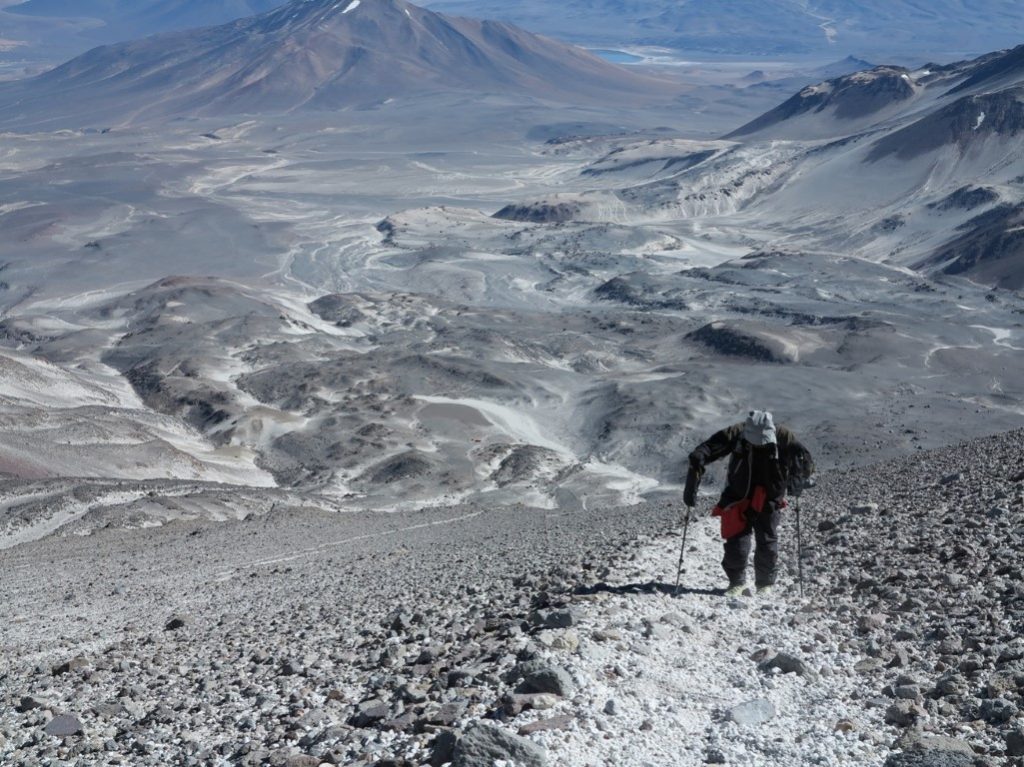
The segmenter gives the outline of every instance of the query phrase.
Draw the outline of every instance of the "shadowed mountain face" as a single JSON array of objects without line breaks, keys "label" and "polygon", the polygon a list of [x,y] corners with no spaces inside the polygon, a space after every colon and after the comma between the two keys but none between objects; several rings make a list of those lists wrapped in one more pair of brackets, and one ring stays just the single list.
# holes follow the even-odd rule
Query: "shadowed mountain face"
[{"label": "shadowed mountain face", "polygon": [[960,227],[965,233],[916,266],[922,269],[940,269],[945,275],[966,275],[983,282],[988,282],[1010,290],[1024,290],[1024,203],[1011,204],[1006,202],[978,216]]},{"label": "shadowed mountain face", "polygon": [[979,88],[994,87],[1017,81],[1024,78],[1024,44],[1007,51],[983,57],[975,62],[971,68],[969,77],[950,92],[954,93],[964,92]]},{"label": "shadowed mountain face", "polygon": [[45,113],[48,123],[56,117],[92,121],[147,120],[172,115],[207,115],[289,111],[301,108],[331,109],[379,104],[394,99],[442,91],[472,91],[551,98],[573,102],[615,101],[660,89],[660,84],[605,62],[581,50],[533,35],[508,24],[442,16],[399,0],[297,1],[266,14],[216,27],[166,35],[95,49],[38,78],[0,90],[0,99],[13,119],[31,123],[36,114]]},{"label": "shadowed mountain face", "polygon": [[892,155],[910,159],[944,146],[966,147],[982,138],[995,135],[1011,138],[1024,132],[1024,88],[1011,88],[1000,92],[962,98],[885,137],[876,143],[867,160],[873,161]]},{"label": "shadowed mountain face", "polygon": [[[729,137],[739,137],[757,133],[764,135],[770,134],[773,128],[801,115],[824,115],[853,126],[866,120],[875,119],[885,110],[902,104],[915,96],[915,88],[906,68],[883,66],[843,76],[804,89],[773,110],[733,132]],[[827,132],[835,132],[835,126],[826,121]]]},{"label": "shadowed mountain face", "polygon": [[[880,67],[806,88],[786,102],[731,134],[748,140],[785,139],[799,158],[793,168],[820,168],[822,176],[844,179],[833,202],[861,200],[862,210],[875,220],[868,235],[852,239],[855,245],[874,252],[874,257],[900,262],[922,271],[963,277],[1013,291],[1024,287],[1024,199],[1020,191],[1024,168],[1019,139],[1024,132],[1024,45],[947,65],[931,64],[917,71]],[[805,206],[814,170],[785,194],[797,208]],[[832,142],[806,149],[799,142],[825,138]],[[902,192],[888,197],[880,181]],[[829,205],[818,196],[818,204],[825,210]]]}]

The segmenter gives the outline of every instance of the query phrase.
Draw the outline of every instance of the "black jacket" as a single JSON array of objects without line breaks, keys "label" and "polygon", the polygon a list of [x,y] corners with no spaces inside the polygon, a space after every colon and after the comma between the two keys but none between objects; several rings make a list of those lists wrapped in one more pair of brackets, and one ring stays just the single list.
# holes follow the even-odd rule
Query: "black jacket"
[{"label": "black jacket", "polygon": [[717,432],[690,453],[690,474],[687,485],[696,491],[706,465],[726,456],[730,456],[726,484],[718,504],[723,507],[752,496],[755,487],[760,485],[765,487],[769,501],[776,502],[785,497],[787,490],[794,490],[813,474],[814,466],[810,453],[787,428],[781,427],[776,428],[776,445],[755,447],[742,438],[743,424],[739,423]]}]

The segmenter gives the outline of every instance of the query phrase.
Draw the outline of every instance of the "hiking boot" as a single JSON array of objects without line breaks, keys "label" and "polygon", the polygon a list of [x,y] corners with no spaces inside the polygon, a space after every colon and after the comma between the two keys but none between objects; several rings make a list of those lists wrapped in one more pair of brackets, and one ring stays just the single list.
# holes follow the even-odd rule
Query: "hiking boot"
[{"label": "hiking boot", "polygon": [[726,590],[724,595],[731,598],[743,596],[746,589],[746,585],[741,583],[732,585]]},{"label": "hiking boot", "polygon": [[774,592],[774,585],[762,585],[756,587],[756,592],[758,596],[771,596]]}]

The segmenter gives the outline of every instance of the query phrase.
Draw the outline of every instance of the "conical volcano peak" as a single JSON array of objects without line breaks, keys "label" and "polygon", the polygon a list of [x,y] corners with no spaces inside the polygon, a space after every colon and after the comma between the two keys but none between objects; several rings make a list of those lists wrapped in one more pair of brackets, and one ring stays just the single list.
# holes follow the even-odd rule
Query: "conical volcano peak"
[{"label": "conical volcano peak", "polygon": [[[220,26],[184,31],[95,49],[44,75],[6,89],[18,103],[20,121],[37,111],[54,123],[54,104],[76,120],[89,119],[143,121],[171,116],[244,114],[373,105],[438,92],[468,92],[523,96],[567,103],[635,104],[655,98],[667,101],[673,93],[665,83],[603,61],[581,49],[532,34],[510,24],[445,16],[401,0],[297,0],[267,13]],[[0,84],[0,105],[5,101],[5,87]]]},{"label": "conical volcano peak", "polygon": [[368,21],[390,21],[394,23],[408,23],[416,17],[429,12],[402,0],[295,0],[261,17],[267,27],[290,27],[294,29],[314,24],[344,24],[353,25]]}]

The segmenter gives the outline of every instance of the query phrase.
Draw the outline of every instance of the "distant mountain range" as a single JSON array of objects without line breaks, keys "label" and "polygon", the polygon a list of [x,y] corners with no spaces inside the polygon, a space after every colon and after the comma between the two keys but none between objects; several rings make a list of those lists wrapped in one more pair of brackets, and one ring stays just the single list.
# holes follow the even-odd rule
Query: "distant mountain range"
[{"label": "distant mountain range", "polygon": [[[832,56],[852,54],[889,62],[906,63],[971,55],[1016,44],[1024,38],[1024,14],[1016,0],[933,0],[864,0],[729,0],[567,0],[559,4],[538,0],[427,0],[424,5],[438,12],[510,22],[535,32],[580,45],[605,47],[662,46],[693,55],[715,54],[775,57],[797,55]],[[29,0],[0,9],[0,62],[24,59],[56,63],[94,47],[184,29],[216,25],[262,13],[283,5],[287,0]]]},{"label": "distant mountain range", "polygon": [[96,46],[172,31],[219,24],[270,10],[282,4],[285,0],[29,0],[15,4],[8,2],[0,11],[0,37],[8,41],[7,47],[0,45],[0,63],[22,61],[37,62],[36,66],[53,65]]},{"label": "distant mountain range", "polygon": [[446,12],[479,15],[515,22],[536,31],[584,44],[619,45],[661,45],[686,51],[747,55],[850,53],[891,60],[897,57],[945,57],[980,52],[1013,45],[1024,39],[1024,14],[1017,0],[838,0],[611,0],[568,0],[556,4],[542,0],[430,0],[428,7]]},{"label": "distant mountain range", "polygon": [[214,27],[170,33],[95,49],[37,78],[0,87],[0,100],[9,124],[59,123],[69,121],[81,124],[157,119],[169,116],[281,112],[304,108],[332,109],[379,104],[389,100],[443,91],[526,95],[574,103],[627,101],[666,88],[661,82],[607,62],[583,50],[529,33],[508,23],[446,17],[400,0],[298,0],[271,12]]},{"label": "distant mountain range", "polygon": [[[1024,49],[1023,45],[1012,49],[987,54],[978,58],[944,65],[930,64],[916,70],[883,65],[843,75],[806,87],[777,107],[731,133],[730,138],[747,138],[805,140],[845,136],[864,130],[903,125],[911,117],[919,118],[923,124],[949,124],[938,133],[902,130],[882,143],[885,147],[900,141],[899,153],[906,156],[949,141],[960,141],[994,132],[1004,135],[1024,127],[1016,125],[1015,116],[1019,93],[1024,84]],[[962,130],[944,116],[960,114],[965,109],[969,118]],[[984,113],[984,118],[975,125],[978,115]]]},{"label": "distant mountain range", "polygon": [[[828,245],[902,263],[922,272],[961,276],[1014,291],[1024,288],[1024,77],[1023,46],[945,65],[932,64],[913,70],[890,66],[879,66],[806,87],[780,105],[727,136],[756,152],[782,148],[788,159],[777,163],[771,186],[752,192],[747,215],[763,201],[765,215],[811,223],[821,232],[835,232]],[[853,237],[838,210],[858,221],[859,232]],[[693,182],[681,176],[672,185],[685,191]],[[712,173],[698,165],[693,172]]]},{"label": "distant mountain range", "polygon": [[29,0],[8,8],[8,12],[33,16],[55,18],[82,18],[95,20],[100,24],[94,33],[97,39],[110,42],[127,37],[143,36],[155,33],[218,24],[267,11],[283,4],[283,0]]}]

